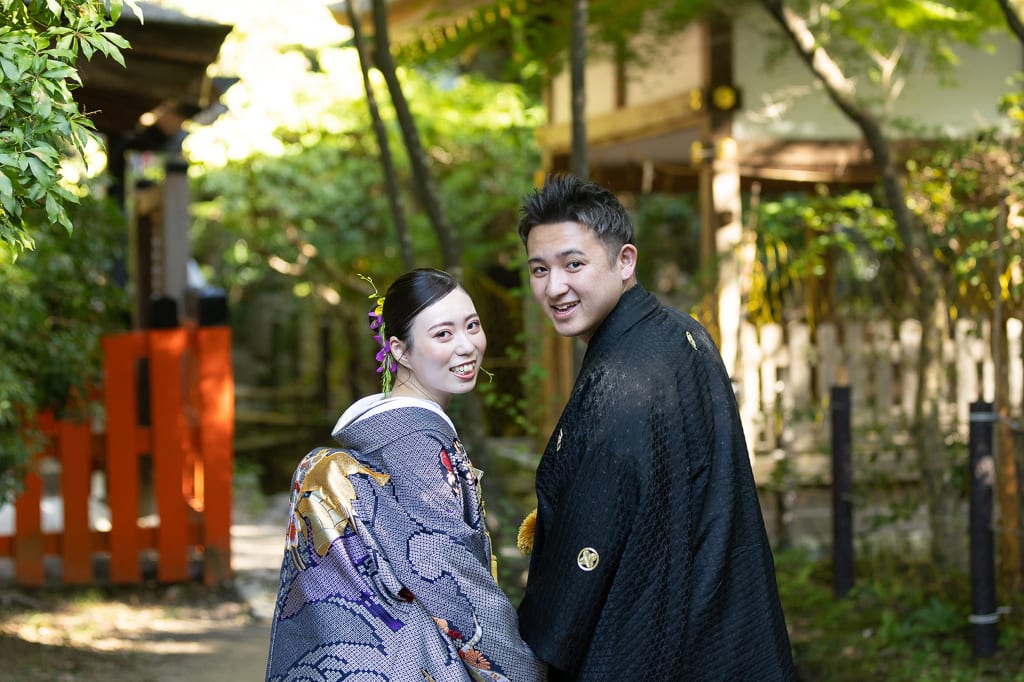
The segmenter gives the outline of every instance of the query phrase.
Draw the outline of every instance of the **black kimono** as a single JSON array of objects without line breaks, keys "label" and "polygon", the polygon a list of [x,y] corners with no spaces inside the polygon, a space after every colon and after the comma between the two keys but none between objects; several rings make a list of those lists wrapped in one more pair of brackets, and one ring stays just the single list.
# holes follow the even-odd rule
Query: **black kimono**
[{"label": "black kimono", "polygon": [[536,472],[538,514],[526,594],[519,608],[520,632],[539,658],[550,664],[549,679],[621,682],[628,680],[794,680],[795,673],[769,546],[733,390],[718,351],[705,329],[691,317],[664,306],[637,284],[625,293],[590,341],[570,398]]}]

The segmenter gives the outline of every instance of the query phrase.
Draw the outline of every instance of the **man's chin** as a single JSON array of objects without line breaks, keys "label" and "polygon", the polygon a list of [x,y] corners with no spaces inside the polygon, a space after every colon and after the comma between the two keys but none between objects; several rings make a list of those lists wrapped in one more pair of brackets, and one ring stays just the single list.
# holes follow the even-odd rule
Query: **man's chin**
[{"label": "man's chin", "polygon": [[579,336],[582,332],[577,326],[570,322],[552,320],[554,330],[558,335],[565,337],[574,337]]}]

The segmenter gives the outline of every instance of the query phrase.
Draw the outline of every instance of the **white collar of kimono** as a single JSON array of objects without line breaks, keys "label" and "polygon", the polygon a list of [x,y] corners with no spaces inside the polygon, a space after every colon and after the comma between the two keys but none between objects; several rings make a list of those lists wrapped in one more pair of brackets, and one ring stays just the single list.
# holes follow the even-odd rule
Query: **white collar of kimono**
[{"label": "white collar of kimono", "polygon": [[332,437],[350,424],[390,410],[411,407],[417,407],[430,410],[443,418],[454,431],[455,427],[446,413],[437,403],[426,399],[410,397],[397,397],[385,398],[382,392],[360,398],[346,409],[337,422],[332,432]]}]

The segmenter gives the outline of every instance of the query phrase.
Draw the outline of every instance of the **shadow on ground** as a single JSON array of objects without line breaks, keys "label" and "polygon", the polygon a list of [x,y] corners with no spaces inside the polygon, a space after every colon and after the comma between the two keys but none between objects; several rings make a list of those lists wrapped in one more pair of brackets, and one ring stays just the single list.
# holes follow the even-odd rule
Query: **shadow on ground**
[{"label": "shadow on ground", "polygon": [[248,680],[263,679],[287,513],[286,493],[239,505],[232,528],[232,556],[233,578],[230,584],[214,590],[197,584],[167,586],[151,585],[138,588],[98,587],[83,589],[50,589],[0,588],[0,678],[21,681],[46,681],[105,682],[113,679],[149,682]]}]

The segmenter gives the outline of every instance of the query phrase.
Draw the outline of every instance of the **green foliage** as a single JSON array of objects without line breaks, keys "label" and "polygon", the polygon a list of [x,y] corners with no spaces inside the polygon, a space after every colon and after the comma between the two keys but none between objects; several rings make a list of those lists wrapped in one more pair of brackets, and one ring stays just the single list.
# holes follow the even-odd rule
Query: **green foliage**
[{"label": "green foliage", "polygon": [[[997,4],[972,0],[938,0],[923,2],[916,0],[863,0],[856,2],[830,3],[819,0],[794,0],[783,3],[761,0],[760,4],[767,6],[784,4],[804,21],[816,44],[836,63],[850,88],[847,94],[855,107],[880,123],[888,134],[903,133],[920,128],[920,122],[912,118],[893,116],[893,104],[908,83],[922,75],[936,78],[941,86],[956,86],[965,75],[962,69],[957,71],[964,48],[992,49],[991,40],[994,32],[1006,32],[1006,25]],[[793,53],[792,42],[780,36],[766,60],[770,64]]]},{"label": "green foliage", "polygon": [[[889,214],[870,193],[858,191],[834,194],[822,187],[814,196],[792,195],[762,199],[757,210],[757,254],[748,312],[756,322],[781,321],[782,310],[799,308],[828,317],[871,309],[894,317],[903,313],[903,277],[898,258],[902,246]],[[1024,156],[1024,145],[1020,137],[987,130],[970,139],[950,139],[920,147],[908,163],[907,202],[922,225],[927,245],[949,279],[950,303],[959,314],[988,314],[999,294],[1015,311],[1024,308],[1024,288],[1014,274],[1024,261],[1023,240],[1019,225],[1000,216],[1000,201],[1011,205],[1024,199],[1024,184],[1014,161]],[[811,279],[821,279],[831,287],[825,310],[808,308],[806,286]],[[1000,242],[997,229],[1002,220],[1004,231]],[[999,257],[1002,269],[996,272]]]},{"label": "green foliage", "polygon": [[[341,85],[360,81],[352,49],[327,49],[316,56],[320,69],[294,75],[287,84],[278,83],[272,110],[257,109],[257,98],[245,91],[258,85],[238,83],[229,94],[246,104],[245,113],[273,123],[264,139],[240,127],[244,122],[230,113],[186,141],[194,172],[193,251],[212,282],[230,292],[234,320],[242,320],[257,296],[274,289],[284,297],[316,297],[320,310],[339,317],[346,329],[365,324],[367,286],[356,277],[360,272],[384,287],[404,269],[387,199],[386,186],[363,92]],[[542,112],[519,87],[462,76],[402,70],[400,74],[449,219],[464,246],[462,262],[467,283],[481,282],[473,292],[486,291],[477,301],[489,335],[518,314],[518,301],[508,301],[507,283],[495,288],[494,279],[507,280],[522,250],[514,231],[519,199],[532,185],[533,174],[540,162],[533,133]],[[406,156],[390,107],[381,105],[400,181],[399,190],[418,266],[439,265],[439,245],[431,226],[416,201]],[[515,410],[522,400],[507,382],[519,378],[511,369],[496,369],[495,411]],[[492,336],[488,357],[497,362],[516,363],[515,330]],[[251,148],[227,161],[210,151],[230,147],[247,135]],[[361,352],[350,343],[341,353],[358,352],[349,368],[373,360],[373,351]],[[361,374],[371,378],[375,371],[367,364]]]},{"label": "green foliage", "polygon": [[[870,565],[857,563],[855,588],[842,599],[833,595],[831,566],[796,551],[776,552],[777,579],[797,665],[803,679],[825,682],[859,682],[863,680],[969,682],[979,679],[1017,681],[1024,679],[1024,636],[1015,607],[999,623],[999,647],[993,659],[972,658],[972,632],[966,616],[971,613],[969,578],[961,573],[943,573],[931,565],[914,564],[895,556]],[[1019,602],[1019,595],[1009,595],[1011,602]]]},{"label": "green foliage", "polygon": [[[571,19],[572,3],[556,3],[532,0],[511,5],[505,1],[482,4],[467,14],[462,14],[443,29],[437,28],[396,46],[398,61],[419,67],[450,69],[454,65],[464,72],[480,73],[495,79],[520,83],[531,92],[539,93],[545,76],[562,68],[567,55]],[[746,0],[676,0],[672,2],[649,0],[590,0],[588,11],[589,24],[588,51],[593,56],[615,53],[634,63],[643,63],[657,58],[660,46],[665,44],[664,38],[679,30],[695,19],[715,12],[726,13],[746,4]]]},{"label": "green foliage", "polygon": [[[835,193],[821,185],[814,195],[786,195],[761,199],[756,210],[757,255],[747,312],[755,322],[782,322],[784,310],[804,309],[812,323],[852,312],[879,308],[894,315],[901,305],[898,294],[902,283],[896,255],[900,242],[890,212],[876,205],[873,195],[860,191]],[[808,282],[820,279],[831,284],[829,295],[815,307],[807,291]]]},{"label": "green foliage", "polygon": [[[198,256],[217,283],[227,289],[247,286],[264,276],[268,265],[298,279],[335,290],[348,287],[360,271],[383,283],[403,269],[386,199],[386,190],[365,103],[361,97],[340,95],[327,99],[321,95],[340,74],[309,74],[309,82],[292,95],[296,109],[304,106],[304,119],[298,124],[279,116],[275,137],[281,146],[272,153],[259,151],[221,166],[203,160],[198,145],[193,145],[196,193],[194,235]],[[518,198],[528,188],[539,159],[532,131],[540,113],[513,88],[466,78],[429,79],[405,71],[403,84],[432,163],[449,217],[466,246],[466,264],[494,262],[499,252],[510,248]],[[428,222],[414,201],[404,155],[395,158],[403,184],[400,190],[419,262],[436,265],[437,243]],[[229,117],[213,126],[213,134],[227,138],[238,133]],[[390,126],[392,149],[404,149],[394,124]],[[318,102],[306,96],[307,87],[320,93]]]},{"label": "green foliage", "polygon": [[[28,224],[36,236],[36,249],[24,253],[17,264],[0,265],[0,320],[0,416],[0,499],[22,480],[21,471],[38,442],[38,434],[25,431],[38,411],[51,410],[59,417],[75,407],[74,399],[98,384],[100,377],[100,335],[107,331],[123,328],[129,305],[124,288],[111,279],[119,264],[113,260],[127,231],[125,220],[113,202],[101,201],[86,193],[80,202],[68,208],[68,217],[78,229],[70,232],[61,226],[44,222]],[[0,261],[13,259],[14,244],[0,242]]]},{"label": "green foliage", "polygon": [[[940,145],[924,149],[909,161],[908,203],[924,226],[934,255],[952,277],[951,300],[957,312],[963,314],[988,314],[999,297],[1019,314],[1024,308],[1024,286],[1014,272],[1019,272],[1024,260],[1024,235],[1019,221],[1008,221],[1002,207],[1019,206],[1024,200],[1024,179],[1019,172],[1019,160],[1024,153],[1019,123],[1016,135],[998,131],[983,131],[971,139],[945,141]],[[1013,94],[1007,97],[1004,109],[1011,118],[1019,95]]]},{"label": "green foliage", "polygon": [[6,21],[0,27],[0,241],[16,247],[6,250],[9,258],[16,258],[21,251],[33,248],[34,241],[26,211],[44,210],[47,223],[60,225],[70,231],[73,225],[65,207],[79,199],[63,180],[60,165],[63,156],[73,149],[83,158],[87,141],[96,138],[94,126],[73,99],[72,91],[82,85],[76,65],[79,53],[90,59],[97,52],[124,65],[121,50],[129,47],[127,41],[109,30],[120,16],[124,1],[135,9],[134,0],[0,0],[0,9]]},{"label": "green foliage", "polygon": [[636,240],[639,253],[638,278],[645,286],[672,301],[673,305],[685,310],[690,310],[699,303],[701,295],[700,279],[705,273],[701,265],[700,209],[695,195],[642,194],[636,197],[636,205],[631,207],[637,231]]}]

